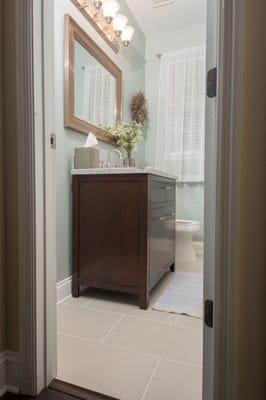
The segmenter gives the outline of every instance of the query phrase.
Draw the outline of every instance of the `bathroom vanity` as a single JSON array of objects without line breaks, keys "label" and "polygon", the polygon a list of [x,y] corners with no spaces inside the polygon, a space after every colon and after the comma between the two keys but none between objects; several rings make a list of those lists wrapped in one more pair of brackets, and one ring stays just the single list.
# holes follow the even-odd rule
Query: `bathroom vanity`
[{"label": "bathroom vanity", "polygon": [[175,254],[175,178],[151,169],[117,169],[73,170],[73,265],[72,295],[78,298],[81,286],[100,288],[136,294],[140,308],[144,309],[148,307],[150,291],[170,268],[174,272]]}]

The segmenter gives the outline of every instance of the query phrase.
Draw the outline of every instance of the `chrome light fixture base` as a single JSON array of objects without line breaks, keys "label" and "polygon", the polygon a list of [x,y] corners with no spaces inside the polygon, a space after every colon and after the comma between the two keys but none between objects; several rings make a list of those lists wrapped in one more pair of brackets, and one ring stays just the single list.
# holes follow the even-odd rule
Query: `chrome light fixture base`
[{"label": "chrome light fixture base", "polygon": [[103,3],[102,2],[101,0],[95,0],[93,1],[94,7],[97,9],[95,10],[100,10],[100,8],[101,8]]},{"label": "chrome light fixture base", "polygon": [[92,25],[98,33],[99,33],[112,49],[116,53],[117,53],[128,47],[131,41],[134,32],[133,28],[127,25],[128,19],[125,15],[118,13],[120,7],[118,0],[71,0],[71,1]]}]

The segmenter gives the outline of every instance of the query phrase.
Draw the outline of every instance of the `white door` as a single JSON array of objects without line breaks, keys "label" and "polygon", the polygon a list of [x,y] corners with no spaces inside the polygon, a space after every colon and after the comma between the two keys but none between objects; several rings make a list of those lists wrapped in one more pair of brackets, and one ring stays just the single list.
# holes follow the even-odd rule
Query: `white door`
[{"label": "white door", "polygon": [[[205,196],[204,207],[205,211],[204,224],[204,304],[208,301],[215,303],[215,263],[216,253],[215,249],[217,228],[216,223],[216,202],[217,188],[216,184],[217,144],[217,96],[211,97],[207,96],[206,105],[206,125],[205,148]],[[207,22],[207,47],[206,68],[207,72],[212,69],[218,66],[219,21],[220,11],[220,0],[208,0],[207,5],[207,11],[208,15]],[[203,400],[214,400],[214,395],[214,328],[208,326],[204,323],[203,365]]]}]

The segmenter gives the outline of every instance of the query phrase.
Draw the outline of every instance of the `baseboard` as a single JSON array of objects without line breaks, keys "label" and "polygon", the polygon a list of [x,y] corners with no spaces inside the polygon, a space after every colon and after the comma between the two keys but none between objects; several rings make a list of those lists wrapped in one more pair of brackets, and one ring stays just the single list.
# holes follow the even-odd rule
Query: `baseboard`
[{"label": "baseboard", "polygon": [[194,241],[193,244],[194,247],[197,255],[202,256],[203,256],[204,250],[204,242],[202,241]]},{"label": "baseboard", "polygon": [[7,386],[2,386],[4,387],[0,387],[0,397],[1,399],[3,395],[4,396],[8,391]]},{"label": "baseboard", "polygon": [[0,398],[7,392],[18,394],[20,391],[19,386],[20,388],[20,362],[18,353],[6,350],[0,354]]},{"label": "baseboard", "polygon": [[71,291],[72,283],[72,276],[69,277],[57,283],[57,305],[61,304],[69,298],[71,297],[71,295],[72,289]]},{"label": "baseboard", "polygon": [[6,352],[2,352],[4,353],[0,353],[0,399],[7,391],[7,367]]}]

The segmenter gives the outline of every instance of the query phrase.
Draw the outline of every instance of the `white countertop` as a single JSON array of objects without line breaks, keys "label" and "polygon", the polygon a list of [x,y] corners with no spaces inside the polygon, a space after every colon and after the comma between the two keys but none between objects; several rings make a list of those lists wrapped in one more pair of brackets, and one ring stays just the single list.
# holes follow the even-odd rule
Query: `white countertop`
[{"label": "white countertop", "polygon": [[71,174],[74,175],[82,175],[113,174],[151,174],[156,175],[167,178],[177,180],[176,176],[154,169],[150,167],[145,167],[147,168],[100,168],[78,169],[72,169]]}]

